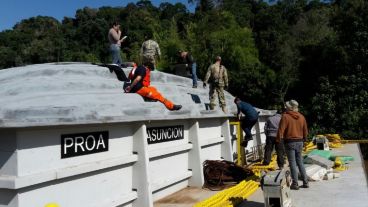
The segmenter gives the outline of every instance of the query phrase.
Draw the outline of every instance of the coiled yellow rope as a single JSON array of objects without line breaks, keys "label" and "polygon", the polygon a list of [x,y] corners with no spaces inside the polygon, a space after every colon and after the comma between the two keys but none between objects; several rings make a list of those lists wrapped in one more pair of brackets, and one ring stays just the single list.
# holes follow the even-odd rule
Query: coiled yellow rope
[{"label": "coiled yellow rope", "polygon": [[252,180],[247,181],[245,180],[235,186],[222,191],[209,198],[194,205],[194,207],[231,207],[235,206],[239,204],[245,199],[255,192],[258,188],[259,187],[259,183]]}]

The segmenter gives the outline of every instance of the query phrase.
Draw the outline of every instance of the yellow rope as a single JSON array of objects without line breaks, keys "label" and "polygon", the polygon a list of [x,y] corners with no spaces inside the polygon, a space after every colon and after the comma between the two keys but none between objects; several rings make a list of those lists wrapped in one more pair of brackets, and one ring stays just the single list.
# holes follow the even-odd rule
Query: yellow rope
[{"label": "yellow rope", "polygon": [[209,198],[194,205],[194,207],[232,207],[237,205],[240,203],[252,194],[258,189],[259,185],[259,183],[252,180],[247,181],[245,180],[235,186],[222,191]]}]

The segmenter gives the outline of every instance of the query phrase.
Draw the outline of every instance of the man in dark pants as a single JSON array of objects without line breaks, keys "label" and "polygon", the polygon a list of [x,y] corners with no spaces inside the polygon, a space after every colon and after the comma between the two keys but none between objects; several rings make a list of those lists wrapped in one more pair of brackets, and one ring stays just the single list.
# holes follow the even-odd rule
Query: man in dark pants
[{"label": "man in dark pants", "polygon": [[305,188],[309,187],[305,168],[303,162],[302,152],[303,148],[303,143],[306,139],[308,134],[308,130],[306,121],[303,115],[298,112],[298,102],[294,100],[291,100],[285,103],[286,111],[282,114],[277,135],[276,142],[280,143],[282,139],[284,141],[285,149],[287,156],[291,173],[292,183],[289,189],[297,190],[299,189],[298,180],[298,168],[303,182],[303,184],[301,187]]},{"label": "man in dark pants", "polygon": [[[251,130],[258,120],[258,113],[252,105],[246,102],[242,101],[237,97],[236,97],[234,101],[234,102],[237,106],[238,112],[237,111],[237,116],[238,120],[241,122],[241,127],[245,133],[245,135],[244,139],[241,144],[241,146],[246,147],[247,147],[249,141],[253,139],[252,137]],[[241,117],[240,113],[242,113],[245,117],[241,119]]]},{"label": "man in dark pants", "polygon": [[277,163],[279,168],[282,169],[284,165],[284,149],[283,142],[277,143],[276,142],[276,138],[281,118],[281,115],[282,111],[278,110],[276,114],[268,118],[265,124],[264,129],[266,136],[266,142],[265,149],[263,165],[269,165],[270,162],[273,149],[275,147],[276,152],[277,156]]}]

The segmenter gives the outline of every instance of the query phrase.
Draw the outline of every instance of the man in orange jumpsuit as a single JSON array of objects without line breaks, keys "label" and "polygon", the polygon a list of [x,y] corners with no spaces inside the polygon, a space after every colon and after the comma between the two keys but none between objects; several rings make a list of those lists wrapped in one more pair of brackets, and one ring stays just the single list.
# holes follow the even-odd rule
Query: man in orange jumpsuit
[{"label": "man in orange jumpsuit", "polygon": [[151,64],[147,63],[145,64],[137,67],[133,67],[133,68],[129,75],[129,79],[132,81],[131,85],[126,88],[125,91],[127,93],[136,93],[142,96],[150,99],[157,100],[164,104],[166,108],[172,111],[180,110],[183,107],[180,105],[176,105],[162,96],[160,92],[158,92],[156,88],[150,85],[150,72],[149,68],[150,65]]}]

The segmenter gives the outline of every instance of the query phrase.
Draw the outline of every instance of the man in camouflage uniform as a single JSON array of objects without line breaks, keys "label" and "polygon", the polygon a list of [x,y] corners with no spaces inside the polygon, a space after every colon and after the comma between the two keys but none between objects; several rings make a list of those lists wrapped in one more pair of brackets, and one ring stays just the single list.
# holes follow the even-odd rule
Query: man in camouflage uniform
[{"label": "man in camouflage uniform", "polygon": [[224,93],[224,88],[228,88],[228,80],[227,69],[222,65],[221,64],[221,58],[222,57],[218,56],[216,58],[216,62],[210,66],[209,67],[206,74],[203,85],[204,88],[206,88],[207,83],[210,83],[210,89],[209,93],[210,103],[210,109],[213,110],[216,106],[215,102],[216,94],[218,95],[219,102],[223,112],[227,113],[226,107],[226,103]]},{"label": "man in camouflage uniform", "polygon": [[152,33],[147,33],[145,36],[145,40],[142,45],[140,50],[140,54],[143,63],[147,63],[148,62],[152,64],[153,66],[151,70],[154,70],[156,67],[156,58],[160,58],[161,54],[161,52],[158,43],[153,40],[152,39]]}]

